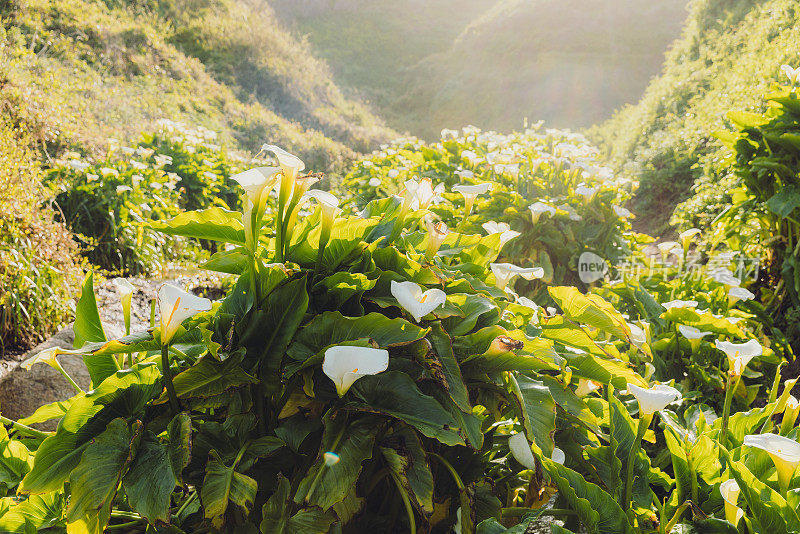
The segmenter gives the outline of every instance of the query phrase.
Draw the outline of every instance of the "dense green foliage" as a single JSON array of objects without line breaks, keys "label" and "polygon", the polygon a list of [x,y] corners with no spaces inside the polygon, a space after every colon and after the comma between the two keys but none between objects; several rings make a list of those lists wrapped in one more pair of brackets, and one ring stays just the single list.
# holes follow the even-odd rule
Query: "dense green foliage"
[{"label": "dense green foliage", "polygon": [[759,95],[767,90],[771,83],[781,78],[780,65],[797,62],[798,36],[795,30],[800,13],[797,3],[791,0],[693,0],[690,4],[690,14],[681,38],[670,49],[661,75],[653,80],[638,104],[625,107],[590,136],[614,161],[615,167],[640,183],[635,205],[637,212],[648,213],[646,229],[658,234],[664,230],[675,205],[689,197],[692,186],[697,183],[698,201],[690,201],[676,213],[675,222],[681,226],[707,226],[729,201],[723,147],[710,135],[725,126],[725,113],[732,109],[754,110],[762,105]]},{"label": "dense green foliage", "polygon": [[[79,269],[73,258],[75,248],[66,229],[52,220],[52,211],[40,205],[46,199],[41,188],[42,171],[32,148],[35,128],[21,117],[15,117],[0,113],[0,357],[10,350],[16,351],[42,339],[66,321],[70,313],[68,302],[76,285]],[[16,109],[21,113],[25,109],[21,107]]]},{"label": "dense green foliage", "polygon": [[325,64],[314,59],[308,48],[282,29],[267,3],[232,0],[192,1],[149,0],[140,2],[73,0],[14,0],[0,4],[0,74],[4,84],[17,88],[45,112],[44,116],[53,132],[52,142],[83,150],[103,145],[110,136],[129,142],[143,131],[153,131],[159,118],[201,125],[221,133],[224,141],[255,151],[265,137],[281,138],[319,168],[337,168],[357,151],[366,151],[390,133],[359,102],[345,98],[331,80]]},{"label": "dense green foliage", "polygon": [[278,15],[308,39],[316,52],[330,63],[337,81],[369,99],[393,127],[433,140],[442,127],[470,124],[503,131],[522,128],[525,117],[545,120],[556,127],[585,127],[607,118],[620,105],[637,101],[652,75],[657,73],[669,43],[677,37],[686,14],[686,0],[534,0],[439,0],[432,2],[402,0],[272,0]]},{"label": "dense green foliage", "polygon": [[[637,237],[630,233],[626,219],[632,215],[621,206],[629,197],[631,185],[614,179],[609,169],[602,166],[593,147],[580,135],[557,130],[531,129],[523,133],[503,135],[470,127],[462,131],[444,130],[438,143],[426,144],[414,139],[397,141],[356,164],[343,180],[341,189],[360,210],[368,202],[384,195],[401,193],[409,179],[420,177],[429,189],[428,197],[421,190],[419,205],[427,207],[450,228],[469,233],[501,233],[504,246],[501,254],[504,260],[524,267],[538,266],[544,269],[543,281],[549,284],[567,284],[585,288],[578,275],[578,260],[583,252],[593,252],[614,266],[630,252],[629,245]],[[491,189],[478,194],[469,212],[464,214],[466,197],[458,191],[460,187],[491,183]],[[519,286],[522,293],[549,301],[545,286],[538,280]],[[506,225],[501,232],[497,223]]]}]

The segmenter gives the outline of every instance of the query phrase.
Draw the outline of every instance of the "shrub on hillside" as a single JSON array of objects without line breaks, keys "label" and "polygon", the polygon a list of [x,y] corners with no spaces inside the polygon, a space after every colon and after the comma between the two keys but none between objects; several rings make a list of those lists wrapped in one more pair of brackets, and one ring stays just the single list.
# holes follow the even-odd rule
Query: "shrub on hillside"
[{"label": "shrub on hillside", "polygon": [[4,117],[0,124],[0,355],[10,350],[25,348],[36,342],[65,322],[71,314],[69,303],[80,271],[74,260],[75,246],[63,225],[52,221],[52,211],[41,205],[43,201],[40,182],[42,175],[35,153],[29,148],[30,139],[21,122],[15,129]]}]

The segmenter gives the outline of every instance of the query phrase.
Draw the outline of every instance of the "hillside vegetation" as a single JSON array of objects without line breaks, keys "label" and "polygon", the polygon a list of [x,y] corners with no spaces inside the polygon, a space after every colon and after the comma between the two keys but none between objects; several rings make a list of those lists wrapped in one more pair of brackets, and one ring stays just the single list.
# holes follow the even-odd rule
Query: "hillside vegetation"
[{"label": "hillside vegetation", "polygon": [[354,88],[376,105],[391,126],[433,139],[444,126],[474,125],[501,130],[522,129],[524,119],[543,120],[556,127],[584,127],[606,118],[618,107],[639,98],[651,77],[657,73],[669,43],[677,37],[686,14],[684,0],[650,2],[643,0],[536,0],[485,0],[421,2],[415,0],[389,1],[272,0],[278,15],[307,37],[316,52],[330,63],[339,84]]},{"label": "hillside vegetation", "polygon": [[641,182],[635,205],[639,212],[647,213],[648,230],[658,233],[665,228],[674,206],[689,196],[693,185],[699,180],[696,199],[678,210],[675,222],[690,225],[707,225],[725,203],[727,173],[724,161],[726,150],[711,136],[714,131],[727,128],[725,114],[730,110],[756,110],[764,105],[761,97],[776,80],[786,81],[780,70],[782,63],[796,64],[800,58],[800,35],[797,31],[800,5],[791,0],[694,0],[690,5],[690,14],[682,35],[669,52],[661,75],[653,81],[638,104],[626,107],[593,133],[593,137],[615,161],[617,167]]},{"label": "hillside vegetation", "polygon": [[50,140],[60,145],[86,148],[97,147],[108,137],[131,138],[148,129],[160,118],[185,121],[221,132],[223,140],[251,151],[268,139],[294,147],[321,168],[335,166],[358,151],[367,151],[391,133],[361,104],[345,97],[332,81],[325,64],[313,58],[308,47],[294,40],[278,23],[267,3],[257,0],[142,0],[137,2],[74,0],[13,0],[0,7],[3,40],[0,49],[0,78],[3,86],[35,102],[49,126]]}]

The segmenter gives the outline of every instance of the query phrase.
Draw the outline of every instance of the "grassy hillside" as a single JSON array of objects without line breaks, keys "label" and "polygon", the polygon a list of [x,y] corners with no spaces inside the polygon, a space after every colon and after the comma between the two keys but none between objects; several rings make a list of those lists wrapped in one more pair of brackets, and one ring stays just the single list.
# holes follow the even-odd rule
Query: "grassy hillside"
[{"label": "grassy hillside", "polygon": [[522,127],[524,117],[563,127],[584,127],[610,116],[613,110],[640,97],[649,80],[658,71],[669,43],[679,35],[680,26],[686,15],[685,0],[648,1],[644,0],[484,0],[421,2],[417,0],[393,1],[271,0],[278,14],[305,36],[319,54],[331,64],[338,83],[355,88],[376,105],[391,126],[430,138],[444,127],[472,123],[482,127],[503,130]]},{"label": "grassy hillside", "polygon": [[129,138],[151,128],[160,117],[181,120],[220,131],[224,140],[252,150],[267,139],[301,152],[317,169],[335,165],[357,152],[369,149],[391,134],[363,104],[344,97],[332,80],[325,64],[313,58],[309,48],[282,29],[269,6],[262,0],[10,0],[1,6],[3,44],[0,48],[0,82],[35,103],[49,123],[52,140],[63,146],[96,147],[107,137]]},{"label": "grassy hillside", "polygon": [[[753,109],[761,105],[760,97],[774,81],[781,78],[780,64],[797,64],[800,60],[800,35],[797,30],[800,19],[800,5],[792,0],[695,0],[690,4],[691,12],[682,35],[669,52],[661,75],[653,81],[638,104],[624,108],[593,134],[594,140],[604,146],[619,168],[641,182],[636,202],[639,211],[648,213],[649,229],[656,232],[664,229],[673,207],[689,195],[693,184],[699,179],[704,199],[687,207],[679,216],[689,224],[706,224],[714,217],[713,205],[721,205],[724,195],[725,166],[720,163],[726,153],[710,133],[726,127],[724,115],[730,109]],[[711,203],[711,212],[702,211]]]}]

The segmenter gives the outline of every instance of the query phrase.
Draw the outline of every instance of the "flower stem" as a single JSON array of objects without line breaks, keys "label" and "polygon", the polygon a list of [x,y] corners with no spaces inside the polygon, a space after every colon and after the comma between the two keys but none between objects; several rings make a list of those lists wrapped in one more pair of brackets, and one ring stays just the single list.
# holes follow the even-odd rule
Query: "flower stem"
[{"label": "flower stem", "polygon": [[632,510],[631,504],[633,483],[634,479],[634,465],[642,439],[648,428],[652,419],[652,415],[642,415],[639,419],[636,436],[631,448],[626,468],[626,481],[625,486],[624,499],[621,504],[624,509]]},{"label": "flower stem", "polygon": [[672,530],[677,522],[680,518],[687,507],[688,507],[692,504],[688,501],[681,504],[676,510],[673,516],[668,523],[664,526],[663,534],[669,534]]},{"label": "flower stem", "polygon": [[726,392],[723,409],[723,414],[722,425],[719,440],[723,447],[727,448],[727,432],[728,428],[731,403],[733,395],[738,385],[740,378],[739,376],[735,377],[729,374],[727,379]]},{"label": "flower stem", "polygon": [[2,416],[0,416],[0,423],[10,426],[15,430],[21,433],[26,434],[30,436],[44,439],[54,434],[51,432],[44,432],[33,428],[18,422]]},{"label": "flower stem", "polygon": [[409,523],[410,534],[416,534],[416,528],[414,511],[406,491],[394,473],[390,471],[391,477],[395,484],[404,504]]},{"label": "flower stem", "polygon": [[[57,359],[55,359],[55,363],[57,366],[59,371],[70,383],[78,394],[84,392],[84,391],[69,374],[65,370]],[[124,358],[124,354],[122,357]]]},{"label": "flower stem", "polygon": [[165,343],[162,347],[162,371],[173,414],[177,414],[182,410],[173,384],[169,358],[169,345]]}]

